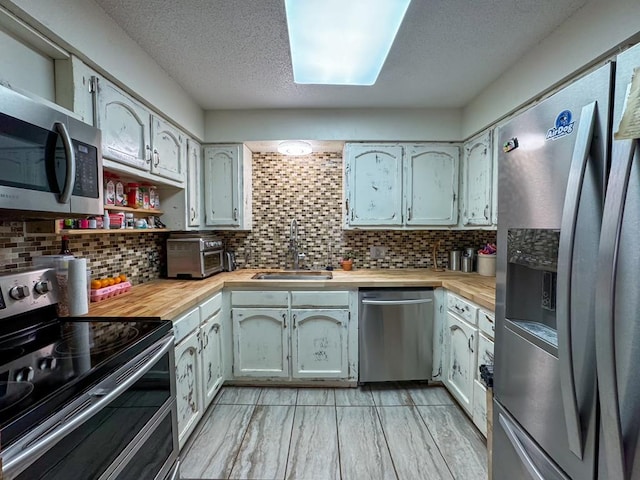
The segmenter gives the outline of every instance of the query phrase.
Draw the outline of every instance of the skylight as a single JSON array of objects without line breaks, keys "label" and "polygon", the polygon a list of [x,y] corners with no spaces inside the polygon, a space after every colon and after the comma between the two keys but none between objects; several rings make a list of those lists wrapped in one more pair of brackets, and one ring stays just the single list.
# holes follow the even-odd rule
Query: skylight
[{"label": "skylight", "polygon": [[290,45],[293,67],[294,81],[299,84],[369,85],[375,84],[411,0],[285,0]]}]

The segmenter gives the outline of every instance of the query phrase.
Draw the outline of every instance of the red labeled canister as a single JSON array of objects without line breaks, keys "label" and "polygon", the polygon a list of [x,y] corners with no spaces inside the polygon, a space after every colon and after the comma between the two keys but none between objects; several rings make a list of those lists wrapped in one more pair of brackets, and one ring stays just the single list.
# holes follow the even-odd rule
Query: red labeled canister
[{"label": "red labeled canister", "polygon": [[127,206],[134,208],[143,208],[143,201],[142,194],[139,183],[127,183]]}]

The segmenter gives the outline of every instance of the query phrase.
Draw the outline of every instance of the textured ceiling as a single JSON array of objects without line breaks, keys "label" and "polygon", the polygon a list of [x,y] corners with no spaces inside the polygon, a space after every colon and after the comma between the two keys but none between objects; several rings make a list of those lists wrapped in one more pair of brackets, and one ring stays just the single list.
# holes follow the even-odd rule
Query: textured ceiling
[{"label": "textured ceiling", "polygon": [[376,84],[369,87],[296,85],[293,81],[283,0],[95,0],[139,45],[205,109],[322,108],[365,108],[369,107],[426,108],[457,108],[467,104],[525,52],[544,38],[588,1],[585,0],[413,0]]}]

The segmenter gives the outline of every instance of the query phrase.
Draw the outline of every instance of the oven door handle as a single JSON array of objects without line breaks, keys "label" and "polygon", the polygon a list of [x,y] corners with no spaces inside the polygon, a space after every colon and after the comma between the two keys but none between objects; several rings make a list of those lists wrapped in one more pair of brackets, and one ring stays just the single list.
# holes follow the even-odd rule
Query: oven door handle
[{"label": "oven door handle", "polygon": [[[61,411],[52,422],[55,426],[46,428],[32,439],[25,438],[24,444],[16,444],[16,455],[11,454],[12,447],[8,448],[3,457],[3,473],[9,477],[15,476],[20,473],[72,431],[118,397],[149,371],[153,365],[169,351],[174,348],[174,340],[173,335],[169,335],[144,354],[146,359],[143,365],[135,362],[134,367],[126,366],[127,371],[133,370],[132,375],[107,393],[104,386],[98,385],[85,394],[80,404],[85,404],[87,406],[76,411],[76,406],[70,406]],[[123,374],[118,372],[112,375],[107,382],[113,378],[117,378]],[[71,414],[70,418],[64,418]]]}]

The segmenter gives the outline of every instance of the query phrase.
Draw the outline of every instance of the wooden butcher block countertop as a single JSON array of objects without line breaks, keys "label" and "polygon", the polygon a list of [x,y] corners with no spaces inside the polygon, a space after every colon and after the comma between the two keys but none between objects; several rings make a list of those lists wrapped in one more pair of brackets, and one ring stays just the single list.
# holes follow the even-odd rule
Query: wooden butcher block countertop
[{"label": "wooden butcher block countertop", "polygon": [[333,271],[333,278],[329,280],[256,280],[251,278],[255,273],[278,270],[255,270],[247,269],[222,273],[203,280],[186,280],[162,279],[139,285],[133,287],[131,291],[114,298],[90,304],[89,316],[149,316],[173,319],[202,302],[224,288],[291,289],[329,290],[336,289],[370,287],[444,287],[490,310],[495,309],[495,277],[484,277],[475,273],[445,272],[436,272],[430,269],[383,269],[375,270]]}]

